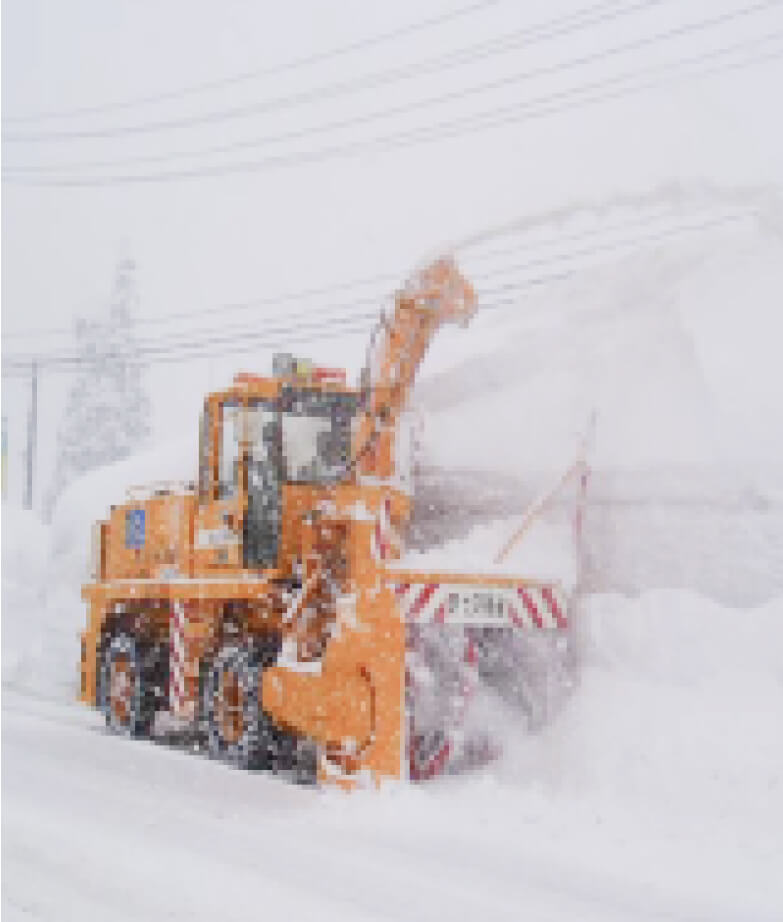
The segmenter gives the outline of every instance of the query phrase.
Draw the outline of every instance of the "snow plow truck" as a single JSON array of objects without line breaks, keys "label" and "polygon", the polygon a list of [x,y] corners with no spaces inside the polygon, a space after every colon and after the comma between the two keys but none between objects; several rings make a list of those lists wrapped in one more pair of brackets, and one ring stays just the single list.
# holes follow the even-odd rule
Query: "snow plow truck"
[{"label": "snow plow truck", "polygon": [[198,482],[136,489],[93,529],[93,579],[82,588],[89,619],[81,636],[80,699],[104,712],[107,728],[122,735],[179,741],[239,768],[269,769],[303,781],[353,786],[393,779],[419,781],[489,760],[498,752],[490,736],[465,720],[470,700],[480,682],[498,680],[516,687],[524,665],[515,655],[517,638],[544,635],[561,646],[568,638],[571,597],[559,582],[520,576],[411,571],[400,561],[413,501],[400,425],[421,360],[438,329],[449,321],[466,325],[477,309],[477,295],[449,257],[418,271],[395,296],[394,304],[377,328],[358,387],[349,387],[343,370],[319,367],[286,354],[275,356],[271,377],[238,373],[230,387],[206,397],[200,425]]}]

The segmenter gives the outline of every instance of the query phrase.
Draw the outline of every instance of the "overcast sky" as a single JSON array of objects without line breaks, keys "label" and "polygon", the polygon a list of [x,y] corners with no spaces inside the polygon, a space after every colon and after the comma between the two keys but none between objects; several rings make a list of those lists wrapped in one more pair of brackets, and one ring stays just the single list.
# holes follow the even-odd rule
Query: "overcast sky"
[{"label": "overcast sky", "polygon": [[[782,4],[645,46],[644,38],[752,6],[743,0],[580,3],[576,0],[540,3],[500,0],[463,15],[306,66],[273,71],[293,61],[470,5],[467,0],[401,0],[397,3],[233,0],[111,0],[2,0],[3,187],[2,192],[2,314],[4,355],[46,351],[64,342],[42,335],[98,308],[108,292],[117,256],[128,251],[138,262],[141,315],[157,318],[191,309],[205,311],[200,322],[220,323],[219,305],[380,273],[401,277],[425,255],[497,221],[582,199],[645,191],[672,179],[783,186],[783,126],[778,112],[783,62],[759,59],[783,45],[758,41],[783,30]],[[673,69],[662,86],[593,104],[554,104],[546,117],[508,116],[499,123],[431,143],[361,149],[370,140],[541,98],[570,100],[573,89],[629,72],[644,74],[668,65]],[[187,411],[237,364],[224,360],[151,375],[151,386],[160,394],[173,381],[182,398],[156,397],[156,428],[191,424]],[[756,58],[755,65],[695,79],[677,79],[676,61],[747,43],[734,60]],[[510,53],[467,57],[458,67],[427,69],[432,57],[518,33],[526,25],[539,30],[534,39]],[[346,81],[356,84],[391,67],[416,75],[305,104],[273,106],[268,101]],[[66,378],[51,375],[41,383],[44,466],[56,428]],[[559,38],[542,39],[541,24],[599,5],[606,17],[591,28],[567,28]],[[20,451],[25,395],[21,382],[11,381],[4,390],[3,409],[11,419],[12,451]],[[230,169],[222,175],[129,184],[116,179],[207,165]],[[114,105],[250,72],[261,75],[158,102],[111,109]],[[37,176],[111,180],[95,187],[38,187],[17,180]],[[323,345],[324,358],[348,361],[363,343],[359,338]],[[173,155],[259,140],[238,153],[171,159]],[[75,118],[15,120],[105,105],[111,107]],[[450,93],[453,98],[439,105],[403,110],[418,100]],[[356,149],[348,156],[311,157],[330,145]],[[255,105],[252,117],[225,118],[226,108]],[[362,120],[344,129],[323,127],[359,116]],[[243,368],[268,361],[262,352],[243,361]],[[103,136],[52,138],[59,131]],[[284,155],[288,166],[269,165],[268,158]],[[173,127],[165,124],[188,117],[196,124]],[[474,87],[494,81],[497,89],[479,92]],[[635,42],[639,45],[621,53],[612,49]],[[108,167],[68,167],[99,162]]]}]

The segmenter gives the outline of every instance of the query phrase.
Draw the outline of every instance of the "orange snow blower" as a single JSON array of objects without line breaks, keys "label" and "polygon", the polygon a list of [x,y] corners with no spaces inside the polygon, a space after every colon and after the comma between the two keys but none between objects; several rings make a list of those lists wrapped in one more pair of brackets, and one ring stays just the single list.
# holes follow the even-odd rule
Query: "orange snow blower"
[{"label": "orange snow blower", "polygon": [[198,482],[178,490],[164,487],[134,494],[94,528],[94,579],[82,588],[90,613],[81,641],[81,700],[103,710],[109,729],[133,737],[160,736],[182,740],[238,767],[257,767],[350,786],[368,780],[426,778],[492,757],[492,741],[464,730],[464,715],[473,691],[483,678],[516,678],[515,637],[536,632],[563,638],[569,629],[569,597],[560,584],[521,577],[413,572],[400,568],[401,545],[411,511],[411,482],[402,460],[400,422],[420,363],[438,327],[447,322],[466,324],[477,310],[477,296],[450,259],[442,259],[416,274],[396,295],[393,312],[382,321],[359,388],[347,387],[343,371],[321,368],[286,355],[275,357],[272,377],[238,374],[231,386],[206,398],[201,420]]}]

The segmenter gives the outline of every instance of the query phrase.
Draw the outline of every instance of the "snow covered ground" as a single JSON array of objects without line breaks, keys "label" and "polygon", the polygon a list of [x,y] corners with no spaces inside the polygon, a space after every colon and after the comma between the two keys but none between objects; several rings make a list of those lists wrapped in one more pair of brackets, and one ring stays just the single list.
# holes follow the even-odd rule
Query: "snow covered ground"
[{"label": "snow covered ground", "polygon": [[[442,563],[481,569],[518,522],[527,497],[568,462],[590,409],[599,409],[587,537],[594,574],[578,618],[579,684],[554,723],[532,735],[510,717],[504,721],[505,753],[499,763],[469,776],[351,795],[300,788],[149,743],[130,743],[107,736],[97,715],[74,704],[79,631],[84,615],[78,588],[87,571],[90,523],[138,481],[194,476],[195,440],[174,442],[91,475],[65,494],[49,527],[10,506],[3,509],[2,679],[3,907],[6,919],[242,919],[268,914],[294,919],[772,920],[783,918],[783,495],[774,465],[781,378],[776,364],[783,263],[779,237],[749,228],[699,245],[682,243],[582,268],[573,278],[525,301],[525,312],[490,311],[470,333],[449,329],[426,361],[417,393],[423,463],[462,487],[447,500],[464,525],[430,552]],[[471,506],[494,481],[503,486],[493,494],[491,521],[478,521]]]},{"label": "snow covered ground", "polygon": [[293,919],[478,919],[693,920],[779,919],[783,898],[781,833],[783,741],[783,602],[748,611],[732,611],[683,592],[658,592],[630,601],[622,596],[591,597],[583,620],[584,658],[581,684],[561,718],[535,738],[519,733],[502,762],[478,774],[411,788],[397,786],[352,795],[298,788],[267,776],[244,774],[197,756],[107,736],[97,715],[67,701],[45,698],[5,685],[3,697],[3,907],[6,919],[238,919],[265,913]]}]

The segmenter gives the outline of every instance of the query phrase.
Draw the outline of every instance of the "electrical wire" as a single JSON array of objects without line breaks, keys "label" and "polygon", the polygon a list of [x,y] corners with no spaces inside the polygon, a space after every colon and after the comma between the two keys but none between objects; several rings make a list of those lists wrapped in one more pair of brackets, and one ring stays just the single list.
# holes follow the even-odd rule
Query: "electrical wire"
[{"label": "electrical wire", "polygon": [[[379,315],[377,310],[331,315],[327,321],[321,316],[308,322],[294,322],[288,317],[278,325],[258,330],[245,328],[232,333],[187,341],[179,340],[174,342],[140,341],[129,352],[117,352],[115,357],[154,363],[174,355],[190,357],[206,350],[211,355],[215,346],[254,348],[265,345],[270,335],[285,337],[306,331],[306,336],[319,339],[337,329],[338,333],[352,332],[359,322],[361,330]],[[683,233],[691,234],[735,222],[752,215],[747,213],[726,216],[657,233],[626,241],[562,252],[558,254],[496,269],[486,276],[477,275],[474,281],[495,278],[500,274],[538,267],[562,264],[565,260],[615,251],[619,248],[664,242]],[[69,353],[51,354],[34,356],[10,356],[4,359],[4,372],[28,369],[33,360],[43,367],[81,366],[92,363],[92,359]],[[519,283],[513,281],[498,288],[479,293],[485,297],[507,290],[515,290]],[[580,270],[568,269],[567,275]]]},{"label": "electrical wire", "polygon": [[[400,273],[384,273],[326,285],[269,295],[232,303],[223,303],[162,315],[142,315],[134,318],[134,327],[164,327],[176,321],[184,320],[188,321],[188,331],[193,332],[192,320],[203,315],[221,315],[243,313],[265,306],[278,307],[283,304],[305,300],[314,296],[332,295],[358,287],[392,285],[400,279]],[[603,235],[637,229],[641,221],[648,225],[651,220],[671,220],[679,215],[653,212],[603,226],[598,232],[593,228],[569,233],[558,233],[556,240],[548,242],[534,242],[532,249],[588,239],[595,240],[597,234]],[[50,338],[72,337],[75,333],[72,325],[57,328],[4,332],[4,340],[32,338],[39,340]],[[373,294],[340,302],[342,307],[374,306],[384,293],[373,289]],[[519,251],[520,243],[514,242],[477,254],[478,261]],[[475,247],[476,241],[498,236],[506,236],[513,231],[513,224],[472,236],[468,243]],[[318,303],[304,310],[286,314],[288,321],[308,317],[321,308]],[[729,221],[754,213],[746,208],[745,212],[729,215]],[[681,227],[669,225],[664,231],[681,231]],[[618,245],[628,245],[628,240],[621,240]],[[223,323],[219,329],[232,328]],[[206,328],[198,327],[200,333]]]},{"label": "electrical wire", "polygon": [[[256,102],[185,116],[110,128],[78,129],[23,135],[6,134],[4,140],[9,143],[37,143],[55,141],[99,139],[160,132],[246,118],[278,109],[306,104],[399,81],[418,79],[425,73],[435,73],[488,57],[506,53],[525,46],[572,34],[593,26],[613,21],[645,9],[653,9],[672,0],[642,0],[617,7],[617,0],[608,5],[604,0],[567,15],[506,34],[492,40],[466,46],[410,65],[372,72],[346,80]],[[214,149],[198,150],[199,155],[214,153]],[[136,158],[147,163],[159,158]],[[188,156],[184,153],[167,156]]]},{"label": "electrical wire", "polygon": [[[607,244],[606,243],[565,251],[494,268],[491,272],[477,273],[471,277],[476,284],[485,280],[510,273],[548,265],[561,260],[612,253],[619,249],[655,243],[672,238],[676,235],[699,232],[739,221],[748,216],[748,213],[730,215],[668,229],[662,232],[648,234]],[[259,335],[257,327],[238,326],[231,327],[224,324],[216,327],[198,328],[187,332],[199,334],[195,344],[229,342]],[[363,298],[351,304],[341,303],[340,308],[344,309],[353,306],[373,309],[356,314],[352,312],[336,317],[340,322],[357,318],[365,319],[377,315],[377,299]],[[312,310],[306,314],[297,316],[287,315],[278,327],[271,330],[284,332],[301,319],[309,321],[313,314]],[[332,321],[319,318],[308,324],[317,328],[328,328]],[[178,347],[184,343],[181,338],[163,342],[163,346]],[[148,340],[138,340],[135,348],[146,349],[152,342]],[[153,348],[159,348],[162,340],[155,338]],[[192,342],[183,344],[187,349]],[[507,255],[507,251],[499,255]],[[263,332],[269,332],[267,327]]]},{"label": "electrical wire", "polygon": [[[399,278],[399,274],[385,273],[330,285],[260,297],[241,302],[219,304],[191,310],[168,313],[162,316],[140,316],[133,321],[136,326],[167,324],[173,321],[184,319],[190,320],[194,316],[206,314],[242,312],[256,309],[265,305],[274,306],[292,301],[301,301],[314,296],[334,294],[340,291],[371,284],[392,283]],[[4,333],[3,338],[40,338],[73,335],[73,326],[44,330],[35,330]],[[369,298],[354,299],[347,304],[371,303]],[[314,308],[301,314],[309,315]]]},{"label": "electrical wire", "polygon": [[[308,330],[303,336],[298,328],[288,328],[281,337],[273,339],[259,339],[253,342],[243,340],[233,346],[216,349],[202,349],[183,353],[168,351],[154,358],[134,356],[128,364],[144,366],[152,364],[166,364],[250,353],[260,349],[287,348],[296,343],[309,342],[360,333],[366,334],[374,321],[378,320],[378,312],[374,311],[361,318],[355,318],[352,323],[334,322],[317,330]],[[55,362],[44,359],[37,360],[38,368],[68,372],[81,370],[85,363],[73,358]],[[515,287],[520,289],[548,283],[566,278],[570,273],[559,272],[526,281]],[[20,376],[28,374],[32,361],[28,361],[8,370],[3,369],[3,376]],[[128,358],[122,353],[108,353],[101,357],[106,360]],[[482,310],[495,310],[499,304],[489,302],[482,306]]]},{"label": "electrical wire", "polygon": [[[477,282],[489,277],[496,275],[547,264],[553,260],[612,252],[617,249],[657,242],[671,238],[679,234],[705,230],[754,216],[753,212],[748,211],[718,217],[692,224],[670,226],[656,232],[609,242],[604,242],[585,248],[558,252],[520,263],[496,267],[488,274],[479,273],[474,277]],[[210,337],[217,334],[224,338],[226,333],[232,332],[236,336],[257,335],[257,328],[240,327],[223,324],[217,327],[199,327],[195,329],[189,325],[187,332]],[[328,327],[332,320],[323,320],[323,309],[331,309],[336,306],[332,304],[325,308],[321,304],[304,311],[285,315],[283,331],[302,320],[311,320],[316,310],[321,317],[316,323]],[[348,302],[340,302],[340,309],[355,307],[368,308],[376,306],[380,298],[368,296]],[[580,240],[586,238],[595,239],[595,231],[560,237],[557,242]],[[481,259],[518,251],[517,245],[512,248],[506,247],[482,254]],[[135,347],[142,347],[151,341],[156,345],[167,341],[156,337],[153,341],[141,339],[136,341]],[[46,336],[47,331],[36,331],[33,335],[40,339]],[[168,344],[175,346],[182,342],[181,336]],[[189,319],[198,312],[192,311],[183,315]],[[72,327],[63,329],[72,337],[74,331]],[[133,327],[138,327],[140,320],[136,320]],[[361,317],[372,316],[362,312]],[[211,313],[215,313],[215,309],[208,309]],[[616,227],[609,230],[616,232]]]},{"label": "electrical wire", "polygon": [[235,86],[240,83],[276,76],[369,48],[455,20],[498,5],[502,0],[479,0],[472,3],[362,39],[344,44],[331,49],[302,56],[284,64],[242,72],[225,77],[202,82],[179,88],[117,102],[78,107],[68,110],[4,117],[2,121],[9,124],[78,118],[89,115],[134,108],[178,99]]},{"label": "electrical wire", "polygon": [[[694,22],[683,24],[606,48],[601,49],[560,62],[550,63],[463,88],[354,116],[323,122],[317,125],[196,150],[173,152],[166,154],[72,164],[22,168],[25,172],[38,174],[51,173],[65,169],[76,170],[110,167],[121,168],[148,162],[166,162],[265,147],[348,129],[371,122],[438,106],[507,87],[517,83],[553,75],[558,76],[565,72],[621,55],[726,24],[775,7],[783,9],[780,0],[760,0],[754,4]],[[16,140],[13,135],[6,135],[3,140],[9,142]],[[12,166],[4,168],[7,173],[16,169]]]},{"label": "electrical wire", "polygon": [[[383,153],[417,144],[434,142],[486,129],[548,116],[572,109],[576,105],[583,106],[618,98],[669,83],[675,78],[700,77],[775,60],[781,56],[781,48],[761,55],[758,48],[783,38],[783,33],[776,32],[755,40],[742,42],[699,55],[645,69],[642,73],[650,74],[652,78],[633,84],[628,81],[640,76],[639,72],[632,71],[532,100],[522,104],[516,103],[413,130],[315,150],[272,156],[250,161],[152,173],[110,175],[101,177],[76,177],[41,178],[20,173],[3,172],[3,182],[43,187],[95,187],[166,182],[232,175],[306,163],[317,163],[339,156],[356,156],[376,152]],[[673,74],[674,69],[689,67],[731,55],[739,52],[753,52],[749,59],[707,67],[690,74]],[[618,85],[613,92],[597,92]],[[662,74],[663,80],[651,79]]]}]

